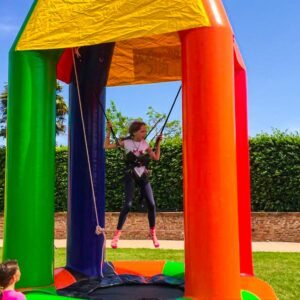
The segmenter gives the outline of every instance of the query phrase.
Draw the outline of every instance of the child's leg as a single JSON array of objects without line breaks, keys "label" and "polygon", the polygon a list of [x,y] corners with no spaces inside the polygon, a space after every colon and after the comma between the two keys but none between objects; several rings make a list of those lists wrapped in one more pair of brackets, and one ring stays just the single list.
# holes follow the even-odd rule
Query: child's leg
[{"label": "child's leg", "polygon": [[146,199],[148,210],[148,216],[150,231],[150,236],[152,240],[155,247],[156,248],[158,248],[160,245],[156,236],[155,224],[156,214],[156,207],[152,189],[150,184],[149,182],[142,186],[142,188]]},{"label": "child's leg", "polygon": [[114,234],[111,244],[112,249],[113,248],[117,248],[117,246],[119,239],[121,235],[121,230],[126,220],[129,211],[132,205],[132,199],[133,199],[135,183],[133,178],[132,178],[130,174],[126,174],[125,177],[125,198],[123,207],[120,213],[118,222],[117,229]]},{"label": "child's leg", "polygon": [[134,178],[130,175],[132,174],[126,174],[125,177],[125,197],[123,207],[120,213],[117,228],[117,230],[121,230],[126,220],[128,213],[130,210],[132,206],[132,201],[134,194],[135,183]]},{"label": "child's leg", "polygon": [[151,185],[148,181],[142,188],[143,195],[144,195],[146,200],[148,211],[148,216],[149,226],[150,228],[154,228],[155,227],[156,211],[156,207],[152,189]]}]

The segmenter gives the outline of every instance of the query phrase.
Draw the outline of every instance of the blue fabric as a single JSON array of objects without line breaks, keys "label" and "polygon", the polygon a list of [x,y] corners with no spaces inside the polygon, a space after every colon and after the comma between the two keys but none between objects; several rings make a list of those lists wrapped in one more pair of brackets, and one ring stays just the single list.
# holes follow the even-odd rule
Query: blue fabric
[{"label": "blue fabric", "polygon": [[[97,224],[89,172],[78,98],[78,93],[74,75],[70,87],[69,120],[69,187],[68,220],[67,263],[67,267],[88,276],[101,276],[101,261],[104,239],[103,235],[96,235],[95,230]],[[91,169],[95,191],[97,211],[99,219],[99,226],[105,227],[105,153],[103,148],[105,119],[99,103],[99,100],[105,108],[105,88],[108,76],[114,45],[114,43],[79,48],[80,57],[76,59],[76,63],[79,82],[79,89],[81,97],[84,121],[91,165]]]}]

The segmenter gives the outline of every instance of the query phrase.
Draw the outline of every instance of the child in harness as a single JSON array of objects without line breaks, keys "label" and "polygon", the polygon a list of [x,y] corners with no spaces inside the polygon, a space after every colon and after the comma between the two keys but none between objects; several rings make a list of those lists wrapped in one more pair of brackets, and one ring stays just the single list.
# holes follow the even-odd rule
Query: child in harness
[{"label": "child in harness", "polygon": [[127,217],[129,211],[132,206],[135,186],[138,185],[142,193],[146,200],[148,211],[148,219],[150,228],[149,233],[155,248],[159,248],[159,243],[156,234],[155,226],[156,212],[156,207],[150,182],[148,176],[149,170],[147,168],[150,160],[160,160],[160,143],[162,139],[162,135],[157,136],[156,148],[154,152],[145,140],[147,133],[146,123],[139,121],[133,121],[129,127],[129,137],[123,140],[119,140],[115,143],[111,143],[110,138],[112,127],[110,122],[107,123],[107,133],[104,145],[104,149],[114,149],[120,147],[125,150],[125,164],[126,166],[124,179],[125,197],[124,204],[120,213],[116,231],[115,232],[111,244],[111,248],[117,248],[122,229]]}]

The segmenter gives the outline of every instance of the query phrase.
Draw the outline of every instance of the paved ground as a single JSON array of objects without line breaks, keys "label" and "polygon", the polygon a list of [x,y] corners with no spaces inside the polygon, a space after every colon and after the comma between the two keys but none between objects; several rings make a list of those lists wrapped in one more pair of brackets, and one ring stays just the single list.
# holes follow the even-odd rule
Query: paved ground
[{"label": "paved ground", "polygon": [[[276,242],[253,242],[252,247],[253,251],[260,252],[300,252],[300,243]],[[119,248],[148,248],[152,249],[154,248],[151,240],[119,240]],[[184,250],[184,242],[180,241],[160,240],[160,249],[175,249]],[[55,240],[55,248],[66,248],[66,240]],[[111,240],[107,240],[107,247],[110,247]],[[3,244],[3,239],[0,239],[0,248]]]},{"label": "paved ground", "polygon": [[[275,242],[253,242],[252,245],[253,251],[262,252],[300,252],[300,243]],[[153,248],[152,240],[119,240],[119,248]],[[184,242],[180,241],[160,240],[160,249],[184,249]],[[55,240],[55,245],[57,248],[66,246],[66,240]],[[111,240],[107,240],[107,247],[110,247]]]}]

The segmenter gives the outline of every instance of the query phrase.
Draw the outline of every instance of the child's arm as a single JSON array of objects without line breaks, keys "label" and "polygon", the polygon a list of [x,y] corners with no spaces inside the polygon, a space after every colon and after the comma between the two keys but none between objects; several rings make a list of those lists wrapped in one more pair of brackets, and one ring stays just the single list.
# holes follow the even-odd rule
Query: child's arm
[{"label": "child's arm", "polygon": [[160,144],[162,140],[162,135],[160,135],[157,137],[156,144],[156,150],[154,151],[149,147],[147,150],[148,154],[150,155],[151,159],[158,161],[160,158]]},{"label": "child's arm", "polygon": [[110,137],[112,124],[109,122],[107,122],[107,128],[106,137],[104,143],[104,149],[113,149],[119,147],[119,146],[124,147],[124,142],[119,140],[117,145],[117,143],[111,143]]}]

